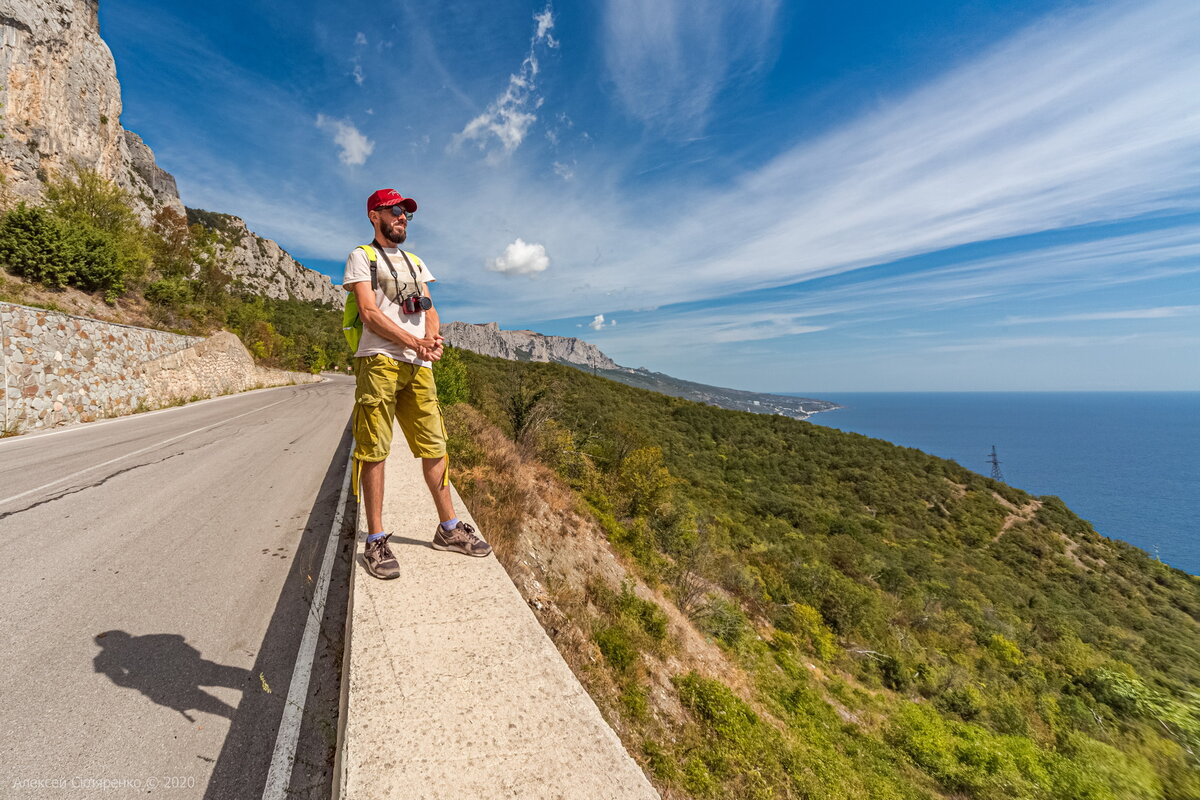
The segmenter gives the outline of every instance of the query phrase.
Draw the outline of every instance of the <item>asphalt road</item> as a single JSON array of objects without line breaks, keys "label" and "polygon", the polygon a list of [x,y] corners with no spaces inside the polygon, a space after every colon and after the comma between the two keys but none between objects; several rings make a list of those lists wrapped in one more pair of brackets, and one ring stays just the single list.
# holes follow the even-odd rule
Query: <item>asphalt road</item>
[{"label": "asphalt road", "polygon": [[[352,381],[337,378],[321,384],[258,391],[163,411],[0,441],[0,774],[0,798],[261,798],[301,639],[331,529],[348,458]],[[289,797],[329,797],[354,513],[348,506],[305,709]]]}]

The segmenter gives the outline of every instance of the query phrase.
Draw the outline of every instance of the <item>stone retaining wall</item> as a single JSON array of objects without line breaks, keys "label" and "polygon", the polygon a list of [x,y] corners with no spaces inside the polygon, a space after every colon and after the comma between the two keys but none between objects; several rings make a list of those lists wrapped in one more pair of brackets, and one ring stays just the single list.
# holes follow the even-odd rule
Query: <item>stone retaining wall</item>
[{"label": "stone retaining wall", "polygon": [[0,302],[0,368],[4,381],[4,406],[0,432],[14,433],[121,415],[197,397],[204,398],[264,386],[320,381],[317,376],[259,368],[234,334],[222,332],[208,339],[106,322],[68,314]]}]

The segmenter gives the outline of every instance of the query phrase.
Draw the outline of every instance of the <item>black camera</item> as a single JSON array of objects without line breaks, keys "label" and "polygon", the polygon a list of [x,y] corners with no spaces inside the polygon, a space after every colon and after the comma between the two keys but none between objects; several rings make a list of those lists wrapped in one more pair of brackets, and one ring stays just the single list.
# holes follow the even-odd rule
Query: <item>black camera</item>
[{"label": "black camera", "polygon": [[432,306],[432,302],[430,298],[420,294],[414,294],[405,298],[402,302],[403,311],[407,314],[413,314],[430,309]]}]

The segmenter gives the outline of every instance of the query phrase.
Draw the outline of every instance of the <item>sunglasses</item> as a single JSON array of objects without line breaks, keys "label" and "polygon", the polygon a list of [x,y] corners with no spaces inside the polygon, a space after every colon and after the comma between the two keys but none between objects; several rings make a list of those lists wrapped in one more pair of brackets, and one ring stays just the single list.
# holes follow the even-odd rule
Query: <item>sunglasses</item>
[{"label": "sunglasses", "polygon": [[407,220],[411,221],[415,213],[415,212],[406,210],[402,205],[397,204],[390,206],[380,206],[375,210],[382,211],[389,211],[396,217],[403,215]]}]

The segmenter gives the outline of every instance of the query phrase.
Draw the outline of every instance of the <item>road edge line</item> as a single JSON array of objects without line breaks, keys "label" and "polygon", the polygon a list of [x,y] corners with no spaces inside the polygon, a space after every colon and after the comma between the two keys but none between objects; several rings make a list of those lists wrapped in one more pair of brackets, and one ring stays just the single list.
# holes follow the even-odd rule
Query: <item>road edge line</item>
[{"label": "road edge line", "polygon": [[336,546],[340,537],[346,498],[348,494],[353,460],[351,455],[347,460],[347,465],[331,530],[323,557],[320,575],[314,590],[313,604],[309,611],[277,736],[276,742],[262,797],[266,800],[284,800],[289,788],[317,642],[320,624],[323,617]]},{"label": "road edge line", "polygon": [[355,574],[358,564],[358,542],[360,534],[365,535],[365,531],[359,529],[366,515],[361,513],[362,501],[361,495],[355,506],[355,531],[353,541],[348,585],[347,610],[343,641],[343,654],[339,692],[339,705],[335,751],[333,781],[331,789],[331,800],[342,800],[345,736],[348,709],[351,662],[351,653]]}]

